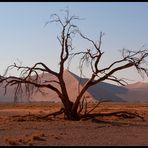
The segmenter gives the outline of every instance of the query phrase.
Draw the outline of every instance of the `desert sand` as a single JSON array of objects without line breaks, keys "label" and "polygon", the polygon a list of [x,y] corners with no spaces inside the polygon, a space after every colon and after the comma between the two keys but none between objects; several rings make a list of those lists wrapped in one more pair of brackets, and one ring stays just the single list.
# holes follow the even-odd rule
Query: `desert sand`
[{"label": "desert sand", "polygon": [[100,117],[98,123],[94,120],[80,121],[70,121],[64,120],[62,115],[55,117],[50,117],[45,120],[41,120],[33,118],[22,118],[22,116],[33,114],[37,116],[40,115],[45,115],[52,112],[60,110],[61,103],[40,103],[20,104],[4,103],[0,103],[0,146],[18,145],[25,146],[23,145],[34,146],[148,146],[148,104],[129,104],[105,103],[100,105],[94,112],[99,112],[124,111],[130,111],[135,112],[135,111],[145,118],[145,121],[143,121],[139,118],[129,119],[123,119],[115,117]]}]

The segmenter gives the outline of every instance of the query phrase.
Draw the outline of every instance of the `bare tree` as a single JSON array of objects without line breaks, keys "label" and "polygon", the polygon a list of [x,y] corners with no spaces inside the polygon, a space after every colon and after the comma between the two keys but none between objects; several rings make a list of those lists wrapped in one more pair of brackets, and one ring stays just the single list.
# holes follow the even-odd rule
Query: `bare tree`
[{"label": "bare tree", "polygon": [[[101,69],[99,64],[104,52],[103,52],[101,48],[103,34],[101,31],[99,38],[99,42],[95,42],[86,36],[82,34],[77,26],[72,22],[80,18],[75,16],[70,16],[68,10],[65,10],[66,14],[63,20],[59,15],[55,14],[51,14],[51,20],[45,24],[52,23],[56,23],[62,27],[60,36],[57,37],[58,40],[61,46],[60,53],[59,67],[59,71],[57,73],[48,67],[48,66],[41,62],[36,63],[31,67],[14,64],[9,66],[8,67],[4,75],[0,77],[0,82],[5,85],[5,90],[7,90],[7,87],[14,85],[16,86],[15,93],[15,98],[23,91],[21,86],[25,86],[25,92],[31,95],[36,88],[39,92],[43,88],[48,88],[56,93],[63,104],[64,108],[57,113],[64,113],[66,119],[71,120],[79,120],[83,118],[96,116],[93,113],[91,116],[90,112],[95,109],[87,111],[85,106],[85,114],[81,114],[84,104],[84,98],[85,99],[84,95],[88,88],[92,86],[105,80],[108,80],[116,82],[119,84],[124,85],[128,83],[124,79],[119,78],[114,75],[115,73],[124,69],[135,67],[140,74],[146,74],[148,77],[148,70],[146,67],[148,63],[147,63],[146,59],[148,55],[148,50],[141,49],[137,51],[124,49],[122,51],[122,58],[112,63],[107,67]],[[74,102],[71,101],[68,94],[65,82],[63,76],[65,68],[66,62],[71,62],[74,57],[79,56],[81,57],[79,65],[81,74],[83,74],[84,65],[85,61],[90,67],[92,73],[90,78],[85,83],[79,93]],[[79,35],[83,39],[91,43],[93,48],[91,49],[85,49],[79,52],[75,52],[72,43],[74,34]],[[54,75],[58,80],[45,81],[41,81],[41,76],[40,78],[41,73],[48,73]],[[20,77],[12,76],[7,76],[8,71],[14,68],[20,71]],[[59,89],[53,85],[55,82],[59,87]],[[119,112],[125,115],[128,112]],[[135,116],[139,116],[136,113]],[[120,113],[115,113],[116,115]]]}]

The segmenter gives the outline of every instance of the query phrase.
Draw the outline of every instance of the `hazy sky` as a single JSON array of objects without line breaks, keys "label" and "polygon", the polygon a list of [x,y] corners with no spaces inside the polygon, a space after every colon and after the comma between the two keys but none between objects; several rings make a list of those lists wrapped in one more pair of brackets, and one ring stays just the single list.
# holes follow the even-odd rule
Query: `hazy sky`
[{"label": "hazy sky", "polygon": [[[99,34],[101,30],[106,34],[103,38],[103,42],[102,47],[105,52],[103,59],[103,65],[107,65],[111,62],[115,60],[120,58],[120,54],[119,50],[123,48],[129,48],[127,49],[138,50],[143,44],[147,49],[148,47],[148,3],[146,2],[102,2],[58,2],[1,2],[0,4],[0,65],[0,72],[2,75],[7,66],[17,61],[17,59],[23,62],[23,65],[30,66],[37,62],[43,62],[49,66],[54,70],[57,70],[58,66],[59,49],[59,45],[56,37],[59,35],[60,31],[58,26],[54,24],[49,24],[48,26],[44,27],[45,22],[49,20],[51,14],[56,13],[61,14],[61,9],[64,9],[68,6],[71,14],[79,16],[81,18],[86,18],[76,23],[82,32],[94,40],[99,39]],[[118,73],[118,76],[125,77],[129,79],[135,81],[128,82],[132,83],[138,81],[142,81],[142,78],[138,75],[134,69],[129,70],[125,70],[122,72]],[[83,43],[76,40],[74,46],[81,51],[85,47]],[[78,67],[74,65],[70,70],[76,73],[78,72]],[[148,79],[143,80],[147,81]]]}]

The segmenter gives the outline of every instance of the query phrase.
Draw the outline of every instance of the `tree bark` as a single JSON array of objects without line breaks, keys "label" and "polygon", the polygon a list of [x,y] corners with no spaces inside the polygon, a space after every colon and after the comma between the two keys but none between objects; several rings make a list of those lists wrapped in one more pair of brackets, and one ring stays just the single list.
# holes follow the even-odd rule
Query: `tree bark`
[{"label": "tree bark", "polygon": [[64,106],[64,111],[65,119],[70,120],[76,121],[80,120],[80,117],[77,111],[72,110],[73,106],[73,102],[69,101],[71,102],[64,104],[63,102]]}]

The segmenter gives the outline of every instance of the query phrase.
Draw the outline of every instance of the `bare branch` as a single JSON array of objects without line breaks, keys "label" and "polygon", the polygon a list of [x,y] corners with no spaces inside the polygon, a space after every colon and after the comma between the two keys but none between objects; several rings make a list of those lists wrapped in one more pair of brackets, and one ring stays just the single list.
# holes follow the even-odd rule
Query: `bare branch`
[{"label": "bare branch", "polygon": [[118,79],[118,78],[114,76],[110,76],[106,79],[109,80],[116,82],[116,83],[124,86],[128,84],[127,81],[126,82],[124,78]]},{"label": "bare branch", "polygon": [[90,113],[97,108],[101,103],[106,102],[110,102],[112,100],[106,100],[100,99],[96,105],[90,110],[85,114],[88,114]]}]

